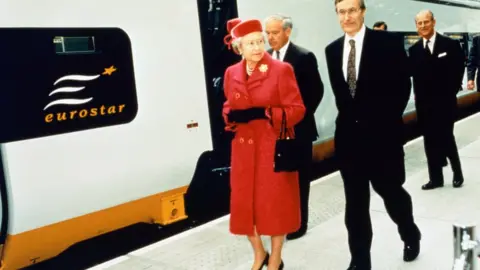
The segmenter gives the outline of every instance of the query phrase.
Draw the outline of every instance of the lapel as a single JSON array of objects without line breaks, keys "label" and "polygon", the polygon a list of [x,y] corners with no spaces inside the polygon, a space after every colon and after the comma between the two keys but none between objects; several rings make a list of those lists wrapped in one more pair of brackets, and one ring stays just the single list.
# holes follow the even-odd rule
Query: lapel
[{"label": "lapel", "polygon": [[290,40],[290,43],[285,53],[285,55],[283,59],[283,62],[286,62],[292,64],[293,62],[294,55],[295,53],[295,49],[294,45]]},{"label": "lapel", "polygon": [[371,36],[371,32],[374,31],[367,28],[366,29],[363,42],[361,54],[360,55],[359,68],[357,80],[357,89],[359,89],[366,76],[363,74],[366,74],[368,68],[369,52],[370,49],[373,49],[373,45],[370,45],[370,43],[374,44],[374,42],[370,42],[372,37]]},{"label": "lapel", "polygon": [[343,71],[343,55],[345,39],[345,36],[342,36],[339,40],[338,38],[336,49],[333,50],[334,55],[332,57],[334,65],[333,69],[333,73],[338,75],[338,80],[344,87],[348,88],[348,85],[345,79],[345,77]]},{"label": "lapel", "polygon": [[245,86],[246,84],[246,63],[244,59],[242,59],[239,63],[235,64],[234,67],[231,72],[232,72],[232,77],[235,84],[235,89],[245,95],[248,95],[248,93]]},{"label": "lapel", "polygon": [[435,58],[438,58],[438,54],[443,52],[443,36],[441,36],[437,31],[436,35],[436,39],[434,44],[432,56]]},{"label": "lapel", "polygon": [[415,53],[415,55],[409,57],[412,57],[412,59],[414,59],[413,56],[414,57],[418,59],[414,61],[419,61],[423,62],[425,61],[427,56],[425,51],[423,39],[421,36],[420,38],[414,45],[413,50]]},{"label": "lapel", "polygon": [[233,77],[234,81],[235,81],[243,86],[238,89],[248,95],[248,91],[261,85],[263,80],[267,78],[271,70],[270,65],[273,59],[269,53],[265,52],[263,57],[257,64],[254,70],[251,75],[247,81],[246,68],[246,60],[244,59],[239,63],[235,67],[233,71]]}]

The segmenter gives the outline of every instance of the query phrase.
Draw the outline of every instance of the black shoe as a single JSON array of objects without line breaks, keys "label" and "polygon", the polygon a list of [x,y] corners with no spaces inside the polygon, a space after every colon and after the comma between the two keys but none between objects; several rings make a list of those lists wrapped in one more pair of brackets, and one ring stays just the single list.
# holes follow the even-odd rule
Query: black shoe
[{"label": "black shoe", "polygon": [[302,226],[298,231],[288,234],[287,233],[286,239],[288,240],[292,240],[297,239],[305,235],[307,230],[307,226]]},{"label": "black shoe", "polygon": [[[279,266],[278,270],[283,270],[284,268],[284,263],[282,259],[281,262]],[[265,263],[264,265],[267,266],[268,262],[268,256],[266,259],[266,262],[263,263]],[[262,269],[261,267],[259,270]],[[263,265],[261,266],[263,267]]]},{"label": "black shoe", "polygon": [[458,176],[454,176],[453,181],[453,186],[454,188],[458,188],[462,186],[464,181],[464,179],[462,175]]},{"label": "black shoe", "polygon": [[405,262],[409,262],[414,260],[418,257],[420,250],[420,241],[418,240],[414,241],[405,242],[404,246],[403,255],[403,259]]},{"label": "black shoe", "polygon": [[444,183],[442,182],[435,182],[429,181],[429,182],[423,185],[422,188],[424,190],[429,190],[444,186]]},{"label": "black shoe", "polygon": [[368,254],[359,255],[361,254],[354,256],[355,257],[351,259],[349,266],[347,269],[348,270],[371,270],[371,262],[370,255]]}]

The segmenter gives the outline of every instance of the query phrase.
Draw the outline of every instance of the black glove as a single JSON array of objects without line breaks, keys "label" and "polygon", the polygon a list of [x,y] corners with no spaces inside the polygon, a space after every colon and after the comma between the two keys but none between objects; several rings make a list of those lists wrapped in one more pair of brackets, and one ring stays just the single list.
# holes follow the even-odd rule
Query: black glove
[{"label": "black glove", "polygon": [[243,123],[247,123],[252,120],[257,119],[267,119],[267,117],[265,114],[265,108],[255,107],[243,110],[231,110],[227,117],[229,122]]}]

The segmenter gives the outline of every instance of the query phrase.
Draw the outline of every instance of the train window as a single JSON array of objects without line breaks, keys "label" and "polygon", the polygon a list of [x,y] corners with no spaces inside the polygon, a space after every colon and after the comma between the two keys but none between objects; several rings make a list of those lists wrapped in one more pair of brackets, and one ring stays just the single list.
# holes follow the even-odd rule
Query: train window
[{"label": "train window", "polygon": [[408,48],[417,42],[420,38],[420,36],[418,34],[414,33],[407,33],[405,34],[404,35],[404,41],[405,49],[408,50]]},{"label": "train window", "polygon": [[2,120],[2,132],[0,132],[0,143],[36,138],[130,123],[135,117],[138,109],[131,43],[127,34],[118,28],[0,28],[2,39],[0,46],[0,58],[5,66],[10,67],[0,73],[1,86],[0,91],[0,115],[9,115]]},{"label": "train window", "polygon": [[95,38],[92,36],[80,37],[82,36],[76,37],[72,37],[58,36],[53,39],[54,46],[55,44],[55,49],[56,53],[60,54],[79,53],[91,53],[95,52]]},{"label": "train window", "polygon": [[480,9],[480,0],[413,0],[415,1],[431,3],[442,5],[451,6],[464,7],[474,9]]}]

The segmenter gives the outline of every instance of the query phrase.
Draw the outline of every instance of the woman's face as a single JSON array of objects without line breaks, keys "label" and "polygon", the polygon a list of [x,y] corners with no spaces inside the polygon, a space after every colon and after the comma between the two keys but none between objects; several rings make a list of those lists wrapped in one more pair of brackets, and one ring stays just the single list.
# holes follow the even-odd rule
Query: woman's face
[{"label": "woman's face", "polygon": [[247,61],[257,62],[261,60],[264,55],[265,51],[265,40],[262,32],[253,32],[242,37],[240,44],[242,54]]}]

